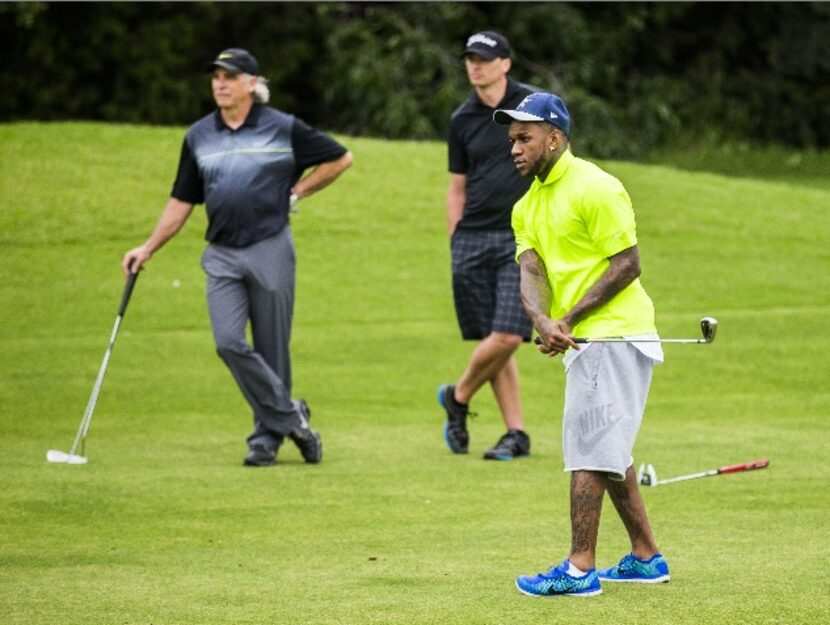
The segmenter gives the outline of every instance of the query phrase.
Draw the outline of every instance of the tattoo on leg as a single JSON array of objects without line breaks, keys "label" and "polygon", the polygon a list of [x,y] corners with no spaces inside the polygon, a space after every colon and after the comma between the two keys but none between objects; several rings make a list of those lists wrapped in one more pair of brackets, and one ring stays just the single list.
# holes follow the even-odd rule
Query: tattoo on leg
[{"label": "tattoo on leg", "polygon": [[595,550],[604,489],[603,485],[593,476],[584,472],[573,472],[571,476],[571,497],[572,553],[588,552],[592,554]]},{"label": "tattoo on leg", "polygon": [[633,547],[643,546],[651,550],[655,549],[654,541],[646,511],[633,474],[633,468],[628,468],[632,475],[627,474],[624,482],[608,480],[608,493],[628,533]]}]

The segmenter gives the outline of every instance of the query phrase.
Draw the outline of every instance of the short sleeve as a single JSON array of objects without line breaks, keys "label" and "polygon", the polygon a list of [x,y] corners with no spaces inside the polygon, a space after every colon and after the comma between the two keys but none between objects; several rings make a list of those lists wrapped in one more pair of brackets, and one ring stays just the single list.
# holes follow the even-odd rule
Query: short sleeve
[{"label": "short sleeve", "polygon": [[594,244],[603,256],[608,258],[637,244],[635,217],[630,197],[621,182],[614,177],[608,176],[591,181],[582,197],[581,214],[589,235]]},{"label": "short sleeve", "polygon": [[310,126],[300,119],[295,117],[292,127],[291,137],[294,156],[299,170],[303,170],[309,167],[336,160],[346,154],[347,149],[342,145],[325,133]]},{"label": "short sleeve", "polygon": [[466,174],[468,170],[468,162],[467,153],[463,142],[459,136],[456,125],[451,122],[448,137],[448,169],[451,173],[458,174]]},{"label": "short sleeve", "polygon": [[204,187],[198,167],[198,165],[191,151],[186,136],[181,151],[179,164],[176,178],[171,192],[171,196],[181,201],[193,204],[199,204],[204,202]]},{"label": "short sleeve", "polygon": [[511,216],[511,223],[516,243],[516,249],[515,258],[517,262],[522,253],[530,249],[535,249],[535,244],[530,234],[527,230],[525,224],[525,217],[524,202],[521,200],[514,205]]}]

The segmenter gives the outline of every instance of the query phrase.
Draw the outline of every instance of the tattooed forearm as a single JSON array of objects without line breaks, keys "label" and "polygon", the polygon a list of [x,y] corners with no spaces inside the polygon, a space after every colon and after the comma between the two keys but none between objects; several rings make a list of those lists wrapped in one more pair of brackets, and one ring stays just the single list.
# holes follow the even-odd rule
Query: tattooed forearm
[{"label": "tattooed forearm", "polygon": [[523,304],[528,314],[536,327],[539,328],[539,320],[549,318],[552,299],[552,293],[544,262],[535,250],[527,250],[520,255],[521,280],[520,291]]},{"label": "tattooed forearm", "polygon": [[563,318],[572,328],[582,317],[588,313],[606,304],[636,279],[641,273],[638,248],[634,246],[611,257],[609,266],[601,277]]}]

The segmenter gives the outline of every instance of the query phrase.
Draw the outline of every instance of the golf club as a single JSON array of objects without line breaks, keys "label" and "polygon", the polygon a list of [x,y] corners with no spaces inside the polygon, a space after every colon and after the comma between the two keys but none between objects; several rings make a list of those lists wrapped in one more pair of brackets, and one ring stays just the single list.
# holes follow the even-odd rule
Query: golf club
[{"label": "golf club", "polygon": [[719,468],[686,475],[679,476],[662,480],[658,480],[655,468],[652,464],[641,464],[637,475],[638,483],[642,485],[653,487],[659,485],[729,473],[733,473],[766,468],[769,464],[769,460],[764,459],[749,462],[725,466]]},{"label": "golf club", "polygon": [[[705,317],[700,320],[700,326],[702,334],[702,338],[691,338],[669,339],[611,337],[603,338],[573,338],[574,342],[578,344],[601,343],[655,342],[666,343],[703,344],[712,343],[715,339],[718,325],[718,321],[712,317]],[[535,344],[541,345],[541,338],[537,336],[534,341]]]},{"label": "golf club", "polygon": [[86,437],[89,429],[97,400],[111,355],[119,328],[123,318],[134,286],[138,276],[138,272],[134,273],[131,272],[127,278],[119,309],[105,354],[79,427],[69,453],[57,450],[49,450],[46,455],[47,461],[51,463],[79,464],[85,464],[89,461],[84,454]]}]

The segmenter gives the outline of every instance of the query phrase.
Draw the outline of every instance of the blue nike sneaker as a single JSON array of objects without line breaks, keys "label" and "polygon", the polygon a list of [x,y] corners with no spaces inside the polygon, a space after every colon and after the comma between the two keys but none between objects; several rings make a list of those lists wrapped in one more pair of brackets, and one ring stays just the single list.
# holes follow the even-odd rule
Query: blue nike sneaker
[{"label": "blue nike sneaker", "polygon": [[574,577],[567,573],[570,561],[566,559],[563,563],[551,569],[545,573],[540,573],[535,576],[520,576],[516,578],[516,586],[520,592],[528,595],[539,596],[553,596],[557,595],[574,596],[587,596],[600,594],[602,590],[596,569],[592,568],[582,577]]},{"label": "blue nike sneaker", "polygon": [[668,582],[670,578],[668,565],[662,554],[658,553],[647,560],[642,560],[630,554],[624,556],[616,566],[598,570],[598,576],[602,581],[621,582],[652,583]]}]

